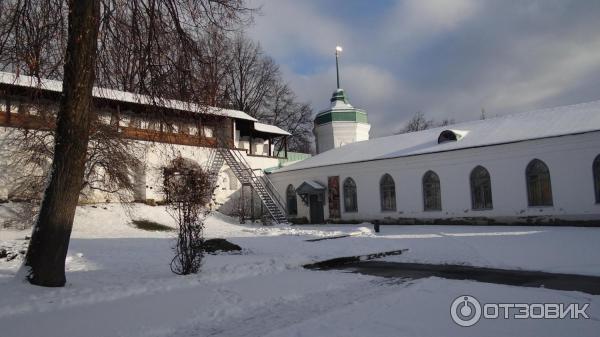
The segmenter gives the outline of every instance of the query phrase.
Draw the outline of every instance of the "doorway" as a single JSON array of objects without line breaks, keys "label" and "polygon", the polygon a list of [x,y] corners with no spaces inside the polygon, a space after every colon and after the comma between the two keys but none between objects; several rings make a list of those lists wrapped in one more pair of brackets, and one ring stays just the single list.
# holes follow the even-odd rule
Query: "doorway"
[{"label": "doorway", "polygon": [[311,194],[309,197],[310,217],[310,222],[314,224],[323,224],[324,222],[324,213],[323,204],[322,200],[320,200],[319,196],[315,194]]}]

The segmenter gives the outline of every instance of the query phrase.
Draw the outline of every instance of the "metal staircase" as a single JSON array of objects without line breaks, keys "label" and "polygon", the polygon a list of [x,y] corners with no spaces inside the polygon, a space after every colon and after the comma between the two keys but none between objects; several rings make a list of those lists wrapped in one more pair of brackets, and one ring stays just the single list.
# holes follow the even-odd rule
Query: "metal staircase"
[{"label": "metal staircase", "polygon": [[214,191],[216,187],[220,170],[223,165],[225,158],[219,154],[216,148],[213,148],[210,153],[206,169],[210,174],[210,191]]},{"label": "metal staircase", "polygon": [[208,168],[211,173],[211,187],[215,188],[218,177],[218,173],[225,162],[230,167],[237,178],[243,184],[250,185],[257,194],[273,221],[279,224],[288,224],[286,207],[281,197],[267,176],[263,174],[259,175],[252,169],[240,151],[233,149],[219,141],[217,146],[211,153],[208,164]]}]

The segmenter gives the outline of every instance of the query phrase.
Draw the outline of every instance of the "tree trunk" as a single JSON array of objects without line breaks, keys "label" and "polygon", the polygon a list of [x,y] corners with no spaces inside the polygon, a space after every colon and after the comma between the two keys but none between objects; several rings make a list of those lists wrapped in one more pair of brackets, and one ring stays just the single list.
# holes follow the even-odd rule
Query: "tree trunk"
[{"label": "tree trunk", "polygon": [[65,262],[76,208],[83,180],[89,134],[92,99],[92,89],[95,78],[95,65],[98,41],[99,17],[99,0],[69,0],[68,33],[68,41],[64,71],[63,90],[57,120],[57,127],[55,135],[55,148],[49,184],[46,188],[39,215],[33,230],[25,264],[29,269],[27,277],[30,283],[42,286],[54,287],[65,286]]}]

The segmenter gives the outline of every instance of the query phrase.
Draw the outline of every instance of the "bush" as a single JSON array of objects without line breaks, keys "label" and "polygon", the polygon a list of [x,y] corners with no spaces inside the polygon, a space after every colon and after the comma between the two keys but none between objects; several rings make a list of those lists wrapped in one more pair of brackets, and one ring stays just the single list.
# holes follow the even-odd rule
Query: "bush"
[{"label": "bush", "polygon": [[163,175],[163,190],[165,194],[167,203],[167,210],[176,221],[178,230],[177,241],[174,248],[175,256],[172,260],[170,266],[173,272],[180,275],[185,275],[199,272],[203,256],[203,238],[204,219],[208,215],[208,211],[205,207],[209,202],[213,192],[210,176],[212,173],[204,170],[196,164],[179,157],[172,162],[170,166],[164,168]]}]

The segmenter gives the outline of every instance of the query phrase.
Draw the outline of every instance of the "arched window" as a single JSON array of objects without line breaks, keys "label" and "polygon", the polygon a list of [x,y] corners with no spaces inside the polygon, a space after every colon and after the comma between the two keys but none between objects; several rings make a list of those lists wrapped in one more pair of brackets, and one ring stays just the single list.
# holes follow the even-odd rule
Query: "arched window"
[{"label": "arched window", "polygon": [[476,210],[481,209],[493,209],[492,198],[491,181],[489,172],[485,168],[481,166],[476,166],[472,171],[470,175],[471,198],[472,200],[472,209]]},{"label": "arched window", "polygon": [[594,181],[595,195],[595,199],[596,203],[600,203],[600,155],[598,155],[595,159],[593,163],[593,171]]},{"label": "arched window", "polygon": [[343,185],[344,199],[344,208],[345,212],[357,212],[357,195],[356,184],[352,178],[346,178]]},{"label": "arched window", "polygon": [[388,174],[384,174],[380,181],[380,188],[381,210],[384,211],[396,211],[396,205],[395,184],[393,178]]},{"label": "arched window", "polygon": [[297,215],[297,201],[296,192],[293,186],[294,185],[289,184],[286,190],[286,194],[287,206],[288,215],[293,216]]},{"label": "arched window", "polygon": [[526,175],[528,198],[528,206],[553,206],[551,182],[549,170],[547,166],[543,161],[534,158],[528,165],[526,169]]},{"label": "arched window", "polygon": [[432,171],[427,171],[423,177],[423,189],[424,211],[434,211],[442,209],[441,196],[440,181],[438,175]]}]

